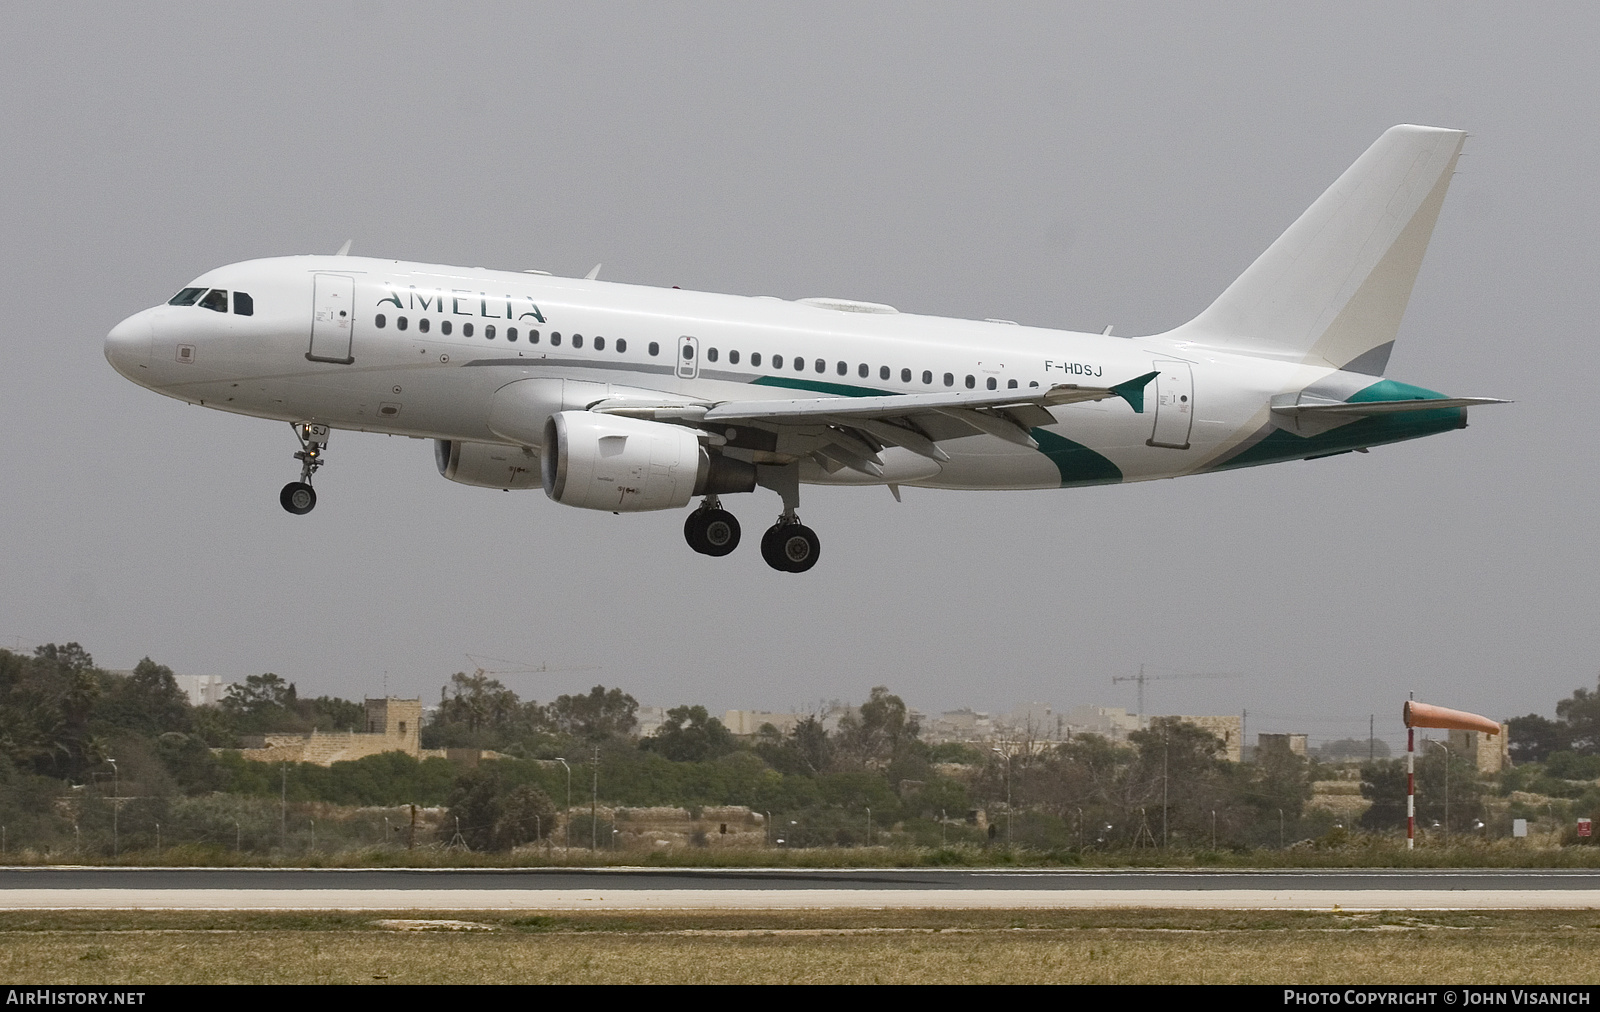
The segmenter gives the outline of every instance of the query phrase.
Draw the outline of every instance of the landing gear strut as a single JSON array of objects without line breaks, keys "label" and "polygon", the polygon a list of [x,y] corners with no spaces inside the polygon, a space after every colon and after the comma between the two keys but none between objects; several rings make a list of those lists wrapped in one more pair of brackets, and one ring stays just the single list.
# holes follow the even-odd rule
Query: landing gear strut
[{"label": "landing gear strut", "polygon": [[685,538],[690,547],[698,553],[714,557],[721,557],[729,554],[738,546],[741,534],[739,522],[732,514],[721,508],[716,496],[708,496],[702,506],[689,514],[684,525]]},{"label": "landing gear strut", "polygon": [[329,430],[327,426],[308,423],[294,423],[294,429],[302,449],[293,456],[302,463],[300,480],[285,485],[280,492],[280,503],[286,511],[296,515],[303,515],[311,512],[316,503],[316,493],[310,483],[313,475],[323,464],[322,456],[329,439]]},{"label": "landing gear strut", "polygon": [[776,492],[783,500],[783,511],[775,524],[763,534],[760,551],[768,565],[781,572],[799,573],[807,571],[815,565],[820,553],[820,542],[814,531],[799,522],[797,513],[799,502],[799,468],[797,464],[782,465],[757,465],[757,483]]}]

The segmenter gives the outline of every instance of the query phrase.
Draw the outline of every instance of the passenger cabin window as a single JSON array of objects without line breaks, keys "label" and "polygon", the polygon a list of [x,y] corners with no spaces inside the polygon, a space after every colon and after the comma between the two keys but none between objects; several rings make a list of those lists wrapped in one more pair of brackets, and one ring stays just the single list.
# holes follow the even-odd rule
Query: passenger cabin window
[{"label": "passenger cabin window", "polygon": [[560,332],[552,332],[549,339],[552,346],[560,346],[562,342],[562,338]]},{"label": "passenger cabin window", "polygon": [[574,334],[572,337],[572,346],[575,348],[583,348],[583,338],[581,334]]},{"label": "passenger cabin window", "polygon": [[604,351],[606,344],[606,339],[602,336],[598,336],[593,339],[593,346],[595,351]]},{"label": "passenger cabin window", "polygon": [[714,347],[707,349],[707,360],[714,363],[718,360],[719,354],[718,349]]},{"label": "passenger cabin window", "polygon": [[379,312],[374,318],[375,328],[382,329],[386,326],[387,320],[385,315]]},{"label": "passenger cabin window", "polygon": [[228,294],[226,290],[212,289],[197,304],[203,308],[223,313],[228,312]]},{"label": "passenger cabin window", "polygon": [[236,291],[233,294],[233,310],[236,315],[247,316],[253,316],[253,298],[247,293]]},{"label": "passenger cabin window", "polygon": [[650,342],[648,346],[648,354],[651,356],[657,356],[659,353],[659,344],[656,342]]},{"label": "passenger cabin window", "polygon": [[616,342],[616,349],[618,353],[625,353],[627,348],[627,342],[625,338],[619,338]]},{"label": "passenger cabin window", "polygon": [[506,340],[510,342],[515,342],[518,337],[517,329],[513,327],[508,327],[506,331]]},{"label": "passenger cabin window", "polygon": [[448,319],[441,322],[440,328],[442,334],[447,336],[452,333],[452,323]]},{"label": "passenger cabin window", "polygon": [[169,300],[168,304],[175,306],[192,306],[207,289],[191,287],[182,290]]},{"label": "passenger cabin window", "polygon": [[496,334],[496,329],[494,324],[487,324],[484,329],[485,338],[491,340],[495,338]]},{"label": "passenger cabin window", "polygon": [[901,382],[908,383],[912,382],[912,371],[908,368],[902,368],[901,373]]},{"label": "passenger cabin window", "polygon": [[462,334],[466,337],[472,337],[474,332],[474,328],[472,323],[464,323],[462,326]]},{"label": "passenger cabin window", "polygon": [[735,365],[739,364],[740,358],[740,352],[736,350],[732,350],[729,352],[728,359],[730,364]]}]

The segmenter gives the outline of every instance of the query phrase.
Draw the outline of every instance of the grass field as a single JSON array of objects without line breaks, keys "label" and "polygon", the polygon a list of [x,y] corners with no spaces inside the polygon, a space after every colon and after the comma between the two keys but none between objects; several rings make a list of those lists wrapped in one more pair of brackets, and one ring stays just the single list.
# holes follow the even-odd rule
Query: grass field
[{"label": "grass field", "polygon": [[1600,912],[1472,912],[1393,914],[1161,911],[1008,912],[998,911],[883,911],[614,914],[565,915],[396,913],[385,914],[274,914],[175,912],[0,912],[0,979],[35,984],[297,983],[1392,983],[1591,983],[1600,978]]}]

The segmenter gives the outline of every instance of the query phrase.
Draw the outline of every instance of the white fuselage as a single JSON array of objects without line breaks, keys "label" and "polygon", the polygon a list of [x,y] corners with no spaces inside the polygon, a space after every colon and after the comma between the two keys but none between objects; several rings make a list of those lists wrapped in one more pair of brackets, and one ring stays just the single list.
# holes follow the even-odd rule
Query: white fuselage
[{"label": "white fuselage", "polygon": [[[802,461],[801,481],[978,489],[1039,488],[1172,477],[1219,467],[1275,430],[1272,398],[1317,386],[1345,396],[1380,381],[1375,377],[1157,337],[1128,338],[912,315],[859,303],[732,296],[539,275],[342,256],[302,256],[250,261],[216,269],[191,282],[193,287],[248,294],[252,315],[188,305],[159,305],[128,318],[107,337],[107,357],[123,376],[173,398],[241,414],[345,429],[490,444],[511,442],[488,427],[495,391],[524,378],[545,378],[600,385],[621,396],[657,395],[697,402],[1047,388],[1060,383],[1107,387],[1155,370],[1143,413],[1119,399],[1055,406],[1038,450],[984,434],[942,442],[948,460],[939,462],[890,447],[883,476]],[[1271,460],[1354,448],[1322,439]],[[1361,444],[1427,434],[1397,431]]]}]

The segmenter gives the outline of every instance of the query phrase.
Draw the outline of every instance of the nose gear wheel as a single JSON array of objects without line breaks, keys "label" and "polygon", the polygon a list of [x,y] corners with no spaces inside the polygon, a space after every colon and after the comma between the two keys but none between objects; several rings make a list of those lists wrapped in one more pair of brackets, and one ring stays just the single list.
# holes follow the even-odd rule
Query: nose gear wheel
[{"label": "nose gear wheel", "polygon": [[294,423],[293,427],[302,448],[293,457],[302,463],[300,480],[285,485],[280,492],[280,503],[285,510],[294,515],[303,515],[311,512],[316,503],[316,494],[311,485],[312,476],[323,464],[323,453],[329,438],[328,426],[309,423]]}]

